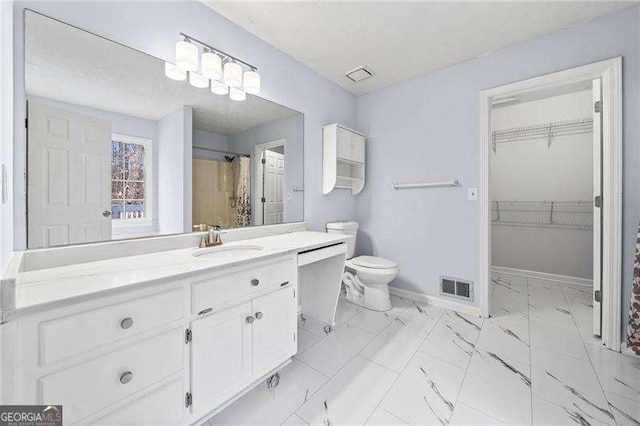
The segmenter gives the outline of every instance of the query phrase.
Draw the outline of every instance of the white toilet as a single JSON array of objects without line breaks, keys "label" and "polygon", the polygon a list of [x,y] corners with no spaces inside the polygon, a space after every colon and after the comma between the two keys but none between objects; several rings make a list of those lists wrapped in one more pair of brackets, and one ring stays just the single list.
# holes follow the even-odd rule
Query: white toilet
[{"label": "white toilet", "polygon": [[391,309],[388,285],[399,273],[399,267],[394,261],[380,257],[370,256],[359,256],[354,258],[354,253],[358,226],[358,222],[333,222],[327,224],[327,232],[342,234],[350,236],[347,242],[348,249],[343,280],[346,290],[346,299],[353,303],[375,311],[387,311]]}]

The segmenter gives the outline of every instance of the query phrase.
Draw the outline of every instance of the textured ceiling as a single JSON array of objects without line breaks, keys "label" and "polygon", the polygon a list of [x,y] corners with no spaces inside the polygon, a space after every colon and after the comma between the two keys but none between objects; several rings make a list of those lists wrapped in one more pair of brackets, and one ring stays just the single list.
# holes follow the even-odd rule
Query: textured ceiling
[{"label": "textured ceiling", "polygon": [[194,128],[228,135],[279,119],[297,115],[295,111],[255,96],[248,95],[246,101],[236,103],[225,96],[214,95],[207,89],[198,89],[191,86],[186,81],[180,82],[170,80],[164,76],[164,61],[35,13],[27,11],[25,36],[26,54],[25,81],[28,94],[146,119],[157,120],[184,105],[194,107]]},{"label": "textured ceiling", "polygon": [[[447,67],[516,43],[528,40],[631,6],[637,2],[601,1],[509,1],[491,2],[475,1],[449,2],[437,1],[415,2],[390,1],[326,2],[319,1],[287,2],[272,1],[258,2],[228,1],[221,2],[201,0],[216,11],[353,93],[362,94],[403,81],[415,76]],[[375,76],[355,84],[344,76],[346,72],[361,65],[372,68]]]}]

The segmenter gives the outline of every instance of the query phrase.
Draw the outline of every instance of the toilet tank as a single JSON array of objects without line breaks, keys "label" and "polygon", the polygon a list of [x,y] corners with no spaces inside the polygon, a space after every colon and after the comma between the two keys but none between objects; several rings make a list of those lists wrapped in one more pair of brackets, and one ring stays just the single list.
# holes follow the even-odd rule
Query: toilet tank
[{"label": "toilet tank", "polygon": [[349,236],[347,240],[347,259],[351,259],[354,255],[358,226],[357,222],[344,221],[342,222],[331,222],[326,224],[327,232],[330,233],[341,234]]}]

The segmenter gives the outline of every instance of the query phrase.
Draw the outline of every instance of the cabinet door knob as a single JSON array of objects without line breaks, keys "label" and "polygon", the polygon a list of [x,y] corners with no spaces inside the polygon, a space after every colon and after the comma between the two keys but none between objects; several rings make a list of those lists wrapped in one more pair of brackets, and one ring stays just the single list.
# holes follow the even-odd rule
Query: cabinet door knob
[{"label": "cabinet door knob", "polygon": [[102,214],[104,217],[108,217],[111,216],[112,213],[110,212],[112,211],[106,210],[105,211],[104,210]]},{"label": "cabinet door knob", "polygon": [[127,317],[120,322],[120,325],[122,329],[128,329],[132,327],[133,323],[133,319],[129,317]]},{"label": "cabinet door knob", "polygon": [[126,384],[130,382],[131,381],[133,376],[132,374],[133,373],[129,371],[124,373],[120,376],[120,381],[122,384]]},{"label": "cabinet door knob", "polygon": [[263,314],[262,312],[259,312],[255,313],[255,318],[258,319],[258,320],[263,318]]},{"label": "cabinet door knob", "polygon": [[254,317],[252,316],[250,316],[246,318],[246,322],[250,324],[252,324],[254,321]]},{"label": "cabinet door knob", "polygon": [[251,285],[254,286],[258,286],[259,284],[259,280],[257,279],[252,279],[251,281]]}]

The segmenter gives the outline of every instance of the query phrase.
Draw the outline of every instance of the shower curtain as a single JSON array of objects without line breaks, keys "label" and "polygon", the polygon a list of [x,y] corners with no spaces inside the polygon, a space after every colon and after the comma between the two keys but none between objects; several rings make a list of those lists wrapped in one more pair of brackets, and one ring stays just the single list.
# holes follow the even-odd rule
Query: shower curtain
[{"label": "shower curtain", "polygon": [[634,267],[633,284],[629,316],[627,344],[628,349],[632,350],[636,355],[640,355],[640,226],[639,228],[637,239],[636,252]]},{"label": "shower curtain", "polygon": [[236,225],[239,227],[251,226],[251,213],[250,190],[250,158],[237,156],[233,161],[232,164],[234,176],[235,192],[234,196],[236,203],[235,202],[236,214]]}]

